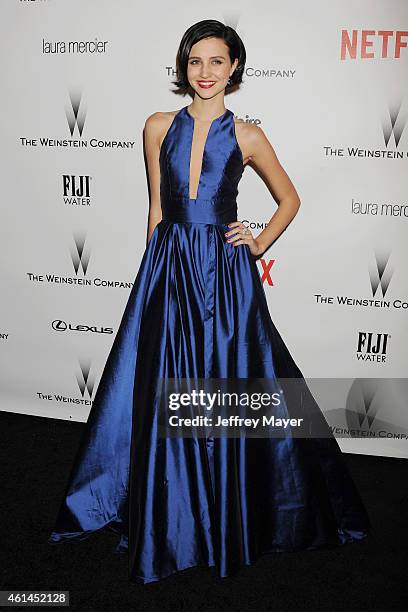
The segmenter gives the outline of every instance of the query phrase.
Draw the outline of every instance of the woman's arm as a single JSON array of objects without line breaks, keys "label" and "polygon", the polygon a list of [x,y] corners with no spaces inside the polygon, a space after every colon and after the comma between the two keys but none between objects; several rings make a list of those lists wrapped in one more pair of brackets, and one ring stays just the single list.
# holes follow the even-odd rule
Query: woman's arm
[{"label": "woman's arm", "polygon": [[160,168],[159,164],[160,144],[160,140],[163,127],[163,113],[157,112],[149,116],[146,120],[144,130],[144,140],[147,163],[150,197],[148,221],[148,228],[147,243],[148,243],[157,224],[161,221],[162,217],[160,194]]},{"label": "woman's arm", "polygon": [[271,144],[261,128],[253,124],[246,124],[241,134],[243,148],[258,172],[264,179],[278,206],[266,227],[255,239],[249,239],[234,241],[236,245],[250,241],[251,252],[255,255],[259,255],[266,251],[274,241],[290,223],[297,213],[301,202],[296,190],[289,177],[281,165]]}]

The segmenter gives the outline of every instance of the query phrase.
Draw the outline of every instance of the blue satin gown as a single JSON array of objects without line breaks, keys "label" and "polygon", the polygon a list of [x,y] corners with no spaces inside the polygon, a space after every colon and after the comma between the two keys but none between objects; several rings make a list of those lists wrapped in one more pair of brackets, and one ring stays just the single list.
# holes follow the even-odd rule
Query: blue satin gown
[{"label": "blue satin gown", "polygon": [[197,199],[189,199],[189,163],[195,121],[185,106],[175,116],[160,150],[162,220],[158,223],[147,246],[101,378],[49,543],[85,538],[97,530],[108,529],[118,534],[117,553],[128,553],[130,581],[150,583],[195,565],[214,566],[221,577],[229,576],[241,566],[253,564],[262,553],[313,549],[363,539],[370,530],[369,518],[333,435],[323,439],[269,438],[159,438],[157,424],[158,407],[153,395],[159,377],[246,378],[303,377],[272,321],[257,266],[248,246],[226,243],[227,223],[237,220],[238,185],[244,169],[242,154],[235,135],[234,114],[228,109],[211,123],[204,149]]}]

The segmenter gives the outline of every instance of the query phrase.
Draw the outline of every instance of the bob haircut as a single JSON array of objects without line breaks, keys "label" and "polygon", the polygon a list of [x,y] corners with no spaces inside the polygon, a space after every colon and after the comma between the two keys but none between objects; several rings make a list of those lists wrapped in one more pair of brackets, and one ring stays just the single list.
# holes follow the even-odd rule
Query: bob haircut
[{"label": "bob haircut", "polygon": [[216,20],[203,20],[189,27],[184,34],[180,43],[176,59],[176,66],[177,78],[173,83],[176,87],[175,93],[180,93],[184,95],[192,90],[187,78],[187,71],[188,59],[193,45],[204,38],[212,37],[221,38],[228,47],[231,64],[238,57],[238,64],[231,77],[229,83],[226,88],[226,92],[230,91],[233,87],[241,83],[246,60],[246,53],[244,45],[241,39],[234,29]]}]

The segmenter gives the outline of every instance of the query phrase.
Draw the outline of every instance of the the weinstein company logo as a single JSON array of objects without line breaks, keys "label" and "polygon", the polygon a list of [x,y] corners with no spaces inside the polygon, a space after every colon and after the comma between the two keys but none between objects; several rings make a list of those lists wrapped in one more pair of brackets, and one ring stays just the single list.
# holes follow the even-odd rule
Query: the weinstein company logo
[{"label": "the weinstein company logo", "polygon": [[95,386],[95,382],[94,377],[91,373],[91,362],[88,360],[80,360],[78,369],[76,375],[76,380],[80,395],[80,397],[76,396],[68,396],[60,394],[53,394],[38,392],[36,394],[38,399],[46,401],[54,401],[66,404],[84,406],[92,406],[93,402],[92,398],[94,394]]},{"label": "the weinstein company logo", "polygon": [[[325,412],[333,434],[337,437],[350,438],[386,438],[408,442],[408,417],[406,409],[406,399],[408,391],[408,379],[394,378],[361,378],[357,379],[350,379],[350,386],[345,399],[339,401],[342,406]],[[345,381],[341,380],[341,388],[338,387],[339,379],[328,381],[331,387],[331,397],[343,396],[343,389]]]},{"label": "the weinstein company logo", "polygon": [[87,278],[90,255],[90,249],[85,246],[86,238],[85,234],[81,232],[73,233],[73,243],[70,249],[70,258],[76,276],[63,276],[51,273],[39,274],[27,272],[29,280],[42,283],[46,282],[48,283],[72,285],[79,285],[103,287],[131,289],[135,283],[131,282],[105,279],[99,277]]},{"label": "the weinstein company logo", "polygon": [[387,346],[388,340],[391,336],[389,333],[377,333],[373,332],[359,331],[358,334],[356,355],[358,360],[380,363],[385,363],[387,355]]},{"label": "the weinstein company logo", "polygon": [[407,112],[403,113],[401,110],[402,106],[402,101],[397,104],[391,105],[388,111],[388,115],[384,120],[382,126],[383,134],[385,145],[387,149],[391,141],[391,135],[394,136],[395,147],[398,148],[402,134],[407,123]]},{"label": "the weinstein company logo", "polygon": [[[381,112],[383,119],[379,121],[378,130],[378,136],[380,139],[382,133],[385,148],[374,149],[358,146],[323,146],[325,157],[334,157],[338,158],[347,157],[352,157],[357,159],[366,158],[376,158],[398,160],[408,158],[408,150],[400,150],[399,148],[401,141],[407,138],[401,139],[408,121],[407,112],[402,109],[402,101],[390,103],[387,112]],[[381,124],[382,130],[380,129]]]},{"label": "the weinstein company logo", "polygon": [[71,249],[71,255],[72,263],[77,277],[80,270],[82,271],[83,276],[86,276],[89,263],[90,256],[90,252],[85,250],[85,235],[77,233],[78,234],[74,234],[74,245]]},{"label": "the weinstein company logo", "polygon": [[350,437],[372,438],[371,437],[400,439],[408,442],[408,433],[406,412],[405,407],[406,403],[407,383],[406,379],[382,379],[367,378],[354,380],[348,392],[345,409],[346,427],[335,427],[333,432]]},{"label": "the weinstein company logo", "polygon": [[375,264],[369,268],[369,274],[372,297],[368,298],[364,297],[353,297],[346,295],[325,295],[321,293],[315,293],[314,296],[317,304],[322,305],[335,305],[342,306],[382,308],[388,309],[393,308],[404,311],[408,311],[408,302],[406,298],[396,298],[386,300],[384,299],[389,289],[390,282],[393,274],[393,268],[389,263],[390,253],[385,251],[376,251],[375,256]]},{"label": "the weinstein company logo", "polygon": [[372,295],[374,298],[379,288],[381,291],[382,297],[385,297],[393,274],[393,268],[389,265],[390,251],[386,252],[382,252],[376,251],[375,256],[375,266],[372,266],[369,272]]},{"label": "the weinstein company logo", "polygon": [[269,220],[263,221],[257,221],[249,219],[242,219],[242,223],[248,228],[252,231],[261,230],[262,230],[268,226],[269,222]]},{"label": "the weinstein company logo", "polygon": [[71,136],[72,138],[76,125],[78,130],[79,135],[81,138],[85,122],[86,114],[86,108],[83,102],[81,106],[81,92],[70,92],[70,105],[66,107],[66,116]]},{"label": "the weinstein company logo", "polygon": [[82,397],[84,397],[86,393],[91,400],[93,394],[94,388],[94,377],[90,373],[91,368],[90,361],[81,361],[80,364],[80,370],[77,374],[77,381],[80,392]]},{"label": "the weinstein company logo", "polygon": [[379,410],[379,406],[378,402],[374,402],[374,398],[377,390],[377,382],[366,379],[363,384],[355,383],[356,387],[350,391],[346,407],[346,418],[349,426],[357,426],[359,429],[364,428],[370,431],[375,418]]},{"label": "the weinstein company logo", "polygon": [[63,200],[65,204],[75,206],[90,206],[91,202],[90,193],[90,182],[92,177],[88,175],[62,175],[62,188]]},{"label": "the weinstein company logo", "polygon": [[[76,89],[72,89],[68,94],[69,102],[64,102],[65,110],[65,122],[64,134],[67,126],[70,137],[64,138],[59,135],[56,137],[20,137],[20,144],[25,147],[36,148],[36,147],[57,148],[69,148],[73,150],[87,148],[93,148],[113,150],[119,149],[130,150],[134,149],[136,142],[135,140],[114,139],[109,139],[94,137],[88,139],[84,137],[86,132],[85,123],[88,112],[82,93]],[[98,115],[101,122],[104,122],[104,117],[98,107]],[[47,108],[44,103],[41,108]]]}]

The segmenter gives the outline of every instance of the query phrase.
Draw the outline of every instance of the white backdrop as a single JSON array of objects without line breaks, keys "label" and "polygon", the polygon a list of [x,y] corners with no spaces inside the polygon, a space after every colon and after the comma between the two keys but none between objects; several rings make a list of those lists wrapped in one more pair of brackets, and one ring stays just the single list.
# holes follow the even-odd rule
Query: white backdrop
[{"label": "white backdrop", "polygon": [[[191,100],[172,94],[177,46],[186,28],[202,19],[215,18],[236,28],[247,49],[247,65],[240,91],[226,97],[225,104],[238,117],[260,124],[301,196],[302,205],[294,221],[258,263],[260,274],[271,265],[264,286],[272,318],[306,378],[339,379],[335,392],[317,398],[344,451],[408,457],[408,413],[406,403],[408,280],[406,269],[407,254],[408,66],[408,6],[405,0],[362,0],[262,2],[205,2],[205,10],[181,0],[155,5],[127,0],[35,1],[2,0],[0,34],[3,91],[0,101],[2,194],[1,221],[0,410],[86,422],[92,401],[145,248],[148,207],[147,178],[142,146],[143,123],[154,111],[179,109]],[[247,167],[240,184],[239,215],[257,235],[276,210],[276,203],[255,171]]]}]

